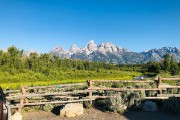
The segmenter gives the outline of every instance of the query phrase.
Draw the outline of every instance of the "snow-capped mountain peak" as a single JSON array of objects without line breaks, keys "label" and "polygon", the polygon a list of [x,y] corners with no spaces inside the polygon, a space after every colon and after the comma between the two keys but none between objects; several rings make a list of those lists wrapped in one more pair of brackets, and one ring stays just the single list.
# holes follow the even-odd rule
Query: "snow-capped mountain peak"
[{"label": "snow-capped mountain peak", "polygon": [[75,53],[80,51],[80,48],[75,44],[73,44],[69,50],[71,53]]},{"label": "snow-capped mountain peak", "polygon": [[80,48],[76,45],[75,44],[71,46],[72,47],[68,50],[65,50],[60,46],[55,47],[55,48],[50,51],[50,54],[61,57],[62,58],[79,59],[91,61],[96,61],[113,63],[117,64],[121,63],[122,64],[133,64],[145,62],[150,61],[148,60],[160,61],[162,60],[164,55],[167,54],[174,55],[176,61],[180,61],[180,51],[178,48],[174,47],[164,47],[157,49],[152,49],[144,51],[139,53],[130,51],[128,49],[117,46],[111,43],[112,42],[103,43],[96,45],[94,41],[92,40],[90,40],[87,45],[86,45],[82,48]]},{"label": "snow-capped mountain peak", "polygon": [[94,42],[94,40],[90,40],[87,46],[87,47],[90,52],[96,51],[97,50],[97,46]]}]

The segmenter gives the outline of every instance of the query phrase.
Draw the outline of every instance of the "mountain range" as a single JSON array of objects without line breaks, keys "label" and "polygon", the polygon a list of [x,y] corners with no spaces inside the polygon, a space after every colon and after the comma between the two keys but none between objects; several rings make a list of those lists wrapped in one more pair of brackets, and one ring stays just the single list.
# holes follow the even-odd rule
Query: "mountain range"
[{"label": "mountain range", "polygon": [[102,43],[98,45],[95,44],[93,40],[92,39],[89,43],[82,48],[80,48],[76,45],[75,44],[71,46],[72,47],[68,50],[64,50],[61,46],[58,46],[51,50],[49,53],[54,56],[57,56],[64,59],[64,58],[71,59],[79,59],[83,60],[99,62],[103,62],[117,64],[133,64],[144,63],[150,61],[160,61],[163,59],[163,55],[167,54],[174,55],[175,60],[179,62],[180,60],[180,49],[179,49],[175,47],[163,47],[163,48],[147,50],[143,52],[135,52],[128,50],[128,49],[117,46],[109,42],[105,43]]}]

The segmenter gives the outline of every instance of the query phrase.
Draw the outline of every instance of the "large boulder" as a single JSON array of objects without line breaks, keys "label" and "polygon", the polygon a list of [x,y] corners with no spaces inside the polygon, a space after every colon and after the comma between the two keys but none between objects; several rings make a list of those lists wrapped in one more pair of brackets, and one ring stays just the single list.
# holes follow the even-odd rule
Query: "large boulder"
[{"label": "large boulder", "polygon": [[156,102],[148,101],[147,101],[143,104],[143,108],[142,106],[143,110],[148,111],[154,111],[152,112],[157,111],[158,111],[158,108]]},{"label": "large boulder", "polygon": [[22,120],[22,116],[23,117],[20,112],[16,112],[16,113],[12,115],[11,120]]},{"label": "large boulder", "polygon": [[71,118],[76,117],[82,115],[83,115],[83,110],[84,112],[83,107],[83,105],[79,103],[69,103],[71,104],[66,104],[60,111],[60,116],[62,117],[66,117]]}]

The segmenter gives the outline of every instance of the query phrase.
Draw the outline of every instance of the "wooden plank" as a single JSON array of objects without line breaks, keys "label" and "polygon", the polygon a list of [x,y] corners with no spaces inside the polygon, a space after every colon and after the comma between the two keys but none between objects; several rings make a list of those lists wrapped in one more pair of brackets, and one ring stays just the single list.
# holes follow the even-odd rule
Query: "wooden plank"
[{"label": "wooden plank", "polygon": [[[116,96],[92,96],[91,98],[93,99],[102,98],[111,98]],[[90,98],[88,97],[90,96],[86,97],[84,98]]]},{"label": "wooden plank", "polygon": [[22,91],[20,90],[10,90],[8,91],[4,91],[5,94],[10,93],[14,93]]},{"label": "wooden plank", "polygon": [[180,88],[180,86],[164,86],[166,87],[160,86],[159,88],[167,89],[168,88],[173,88],[171,89],[176,88]]},{"label": "wooden plank", "polygon": [[36,89],[49,88],[56,88],[67,87],[78,86],[82,85],[86,85],[86,83],[79,83],[75,84],[64,84],[58,85],[44,86],[37,86],[31,87],[27,87],[27,89]]},{"label": "wooden plank", "polygon": [[77,97],[65,96],[53,96],[53,98],[61,98],[74,99],[79,99],[81,97]]},{"label": "wooden plank", "polygon": [[92,80],[92,82],[96,82],[107,83],[154,83],[154,81],[150,80],[143,81],[133,80]]},{"label": "wooden plank", "polygon": [[[40,86],[28,87],[25,88],[29,89],[37,89],[48,88],[52,88],[65,87],[77,86],[82,85],[86,85],[86,83],[79,83],[75,84],[66,84],[58,85],[44,86]],[[21,92],[21,90],[7,90],[9,91],[4,91],[5,95],[7,93],[12,93]]]},{"label": "wooden plank", "polygon": [[135,88],[130,88],[132,89],[124,88],[89,88],[89,90],[103,90],[116,91],[149,91],[162,90],[162,88],[140,88],[142,89],[138,88],[139,89]]},{"label": "wooden plank", "polygon": [[169,97],[146,97],[143,99],[150,99],[148,100],[153,99],[169,99]]},{"label": "wooden plank", "polygon": [[161,78],[161,80],[166,81],[170,80],[175,81],[180,81],[180,78]]},{"label": "wooden plank", "polygon": [[38,94],[33,94],[35,93],[29,94],[31,93],[24,95],[10,96],[6,97],[6,99],[11,100],[16,99],[20,99],[28,97],[28,98],[31,97],[38,97],[43,96],[41,97],[48,96],[52,96],[65,95],[72,94],[83,93],[87,93],[91,90],[82,90],[80,91],[66,92],[60,92],[52,93]]},{"label": "wooden plank", "polygon": [[[96,100],[94,99],[82,99],[80,100],[76,100],[62,101],[58,101],[44,102],[30,103],[25,103],[24,106],[34,106],[38,105],[51,104],[59,104],[70,103],[81,102],[85,101]],[[11,108],[19,108],[20,104],[15,104],[17,105],[11,105]]]},{"label": "wooden plank", "polygon": [[157,97],[171,97],[175,96],[176,97],[180,97],[180,94],[157,94]]}]

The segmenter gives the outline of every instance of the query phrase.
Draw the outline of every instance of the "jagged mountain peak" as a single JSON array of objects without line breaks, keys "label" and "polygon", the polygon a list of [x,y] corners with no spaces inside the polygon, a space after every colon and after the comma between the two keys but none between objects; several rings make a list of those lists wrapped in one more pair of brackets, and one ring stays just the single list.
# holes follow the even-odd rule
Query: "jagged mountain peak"
[{"label": "jagged mountain peak", "polygon": [[64,51],[63,47],[59,45],[54,48],[53,49],[53,50],[58,51]]},{"label": "jagged mountain peak", "polygon": [[76,45],[75,44],[71,46],[72,47],[68,50],[65,50],[60,46],[55,47],[50,53],[50,54],[58,56],[62,58],[76,59],[80,59],[84,60],[93,61],[105,62],[117,64],[133,64],[145,62],[150,61],[148,60],[161,61],[163,58],[164,54],[167,54],[174,55],[176,61],[180,61],[180,49],[179,49],[175,47],[165,47],[147,50],[143,52],[137,53],[138,52],[133,52],[125,48],[120,47],[115,45],[110,42],[98,44],[99,45],[95,44],[94,40],[90,40],[87,45],[86,45],[82,48],[80,48]]},{"label": "jagged mountain peak", "polygon": [[95,51],[99,48],[98,47],[95,43],[94,40],[90,40],[87,46],[87,49],[91,52]]},{"label": "jagged mountain peak", "polygon": [[88,44],[95,44],[94,40],[90,40]]},{"label": "jagged mountain peak", "polygon": [[160,48],[157,48],[149,50],[142,52],[143,56],[144,54],[147,60],[161,61],[163,57],[165,54],[174,55],[175,56],[175,60],[178,61],[180,60],[180,50],[176,47],[164,47]]},{"label": "jagged mountain peak", "polygon": [[80,48],[75,44],[73,44],[69,50],[70,52],[74,53],[80,51]]}]

